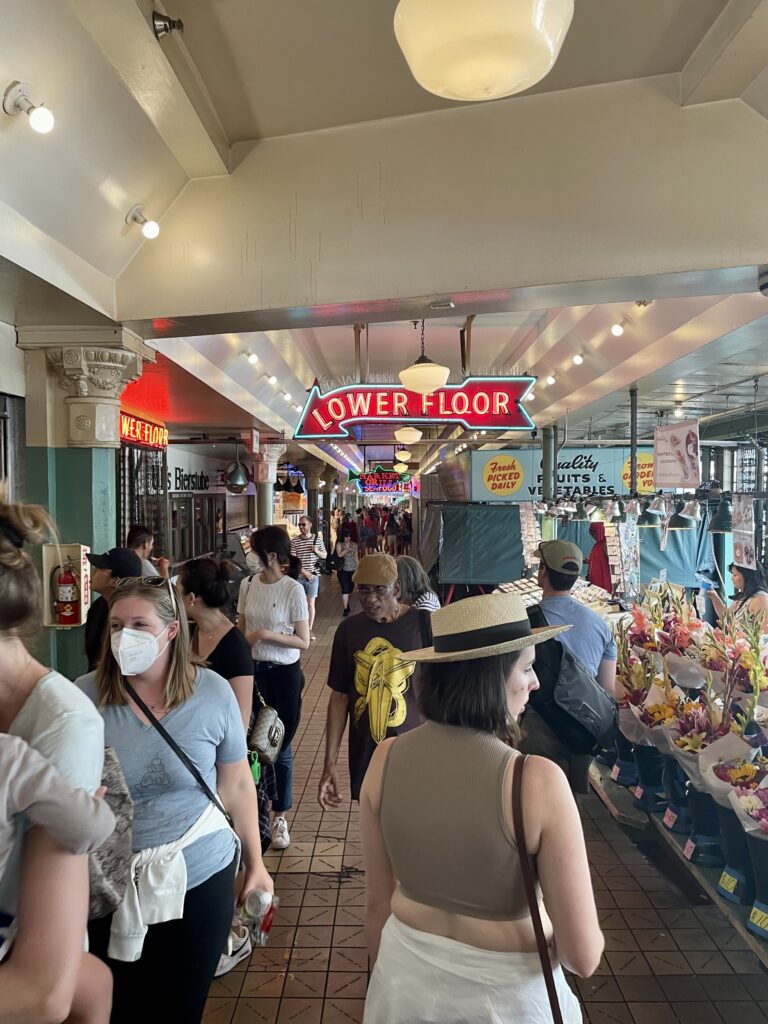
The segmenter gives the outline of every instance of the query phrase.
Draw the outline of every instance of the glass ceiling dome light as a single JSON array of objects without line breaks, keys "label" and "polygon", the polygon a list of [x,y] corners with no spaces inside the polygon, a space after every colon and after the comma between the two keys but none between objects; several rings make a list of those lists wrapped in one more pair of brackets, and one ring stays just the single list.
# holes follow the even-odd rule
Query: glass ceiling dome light
[{"label": "glass ceiling dome light", "polygon": [[408,468],[407,464],[400,462],[396,462],[393,466],[393,470],[397,473],[401,474],[407,472]]},{"label": "glass ceiling dome light", "polygon": [[515,94],[531,87],[547,75],[556,62],[573,17],[575,0],[420,0],[399,0],[394,19],[395,36],[416,81],[426,90],[445,99],[470,102],[491,100]]},{"label": "glass ceiling dome light", "polygon": [[[445,386],[450,372],[449,368],[435,363],[425,355],[425,322],[422,318],[421,325],[421,354],[414,364],[409,366],[399,373],[399,378],[404,387],[411,392],[423,395],[431,394]],[[418,327],[418,321],[414,321],[414,328]]]},{"label": "glass ceiling dome light", "polygon": [[422,431],[410,426],[397,428],[394,433],[394,437],[398,443],[407,445],[416,443],[421,440],[423,435]]},{"label": "glass ceiling dome light", "polygon": [[412,456],[410,452],[406,450],[401,449],[395,452],[395,457],[398,462],[403,462],[407,463],[411,460]]}]

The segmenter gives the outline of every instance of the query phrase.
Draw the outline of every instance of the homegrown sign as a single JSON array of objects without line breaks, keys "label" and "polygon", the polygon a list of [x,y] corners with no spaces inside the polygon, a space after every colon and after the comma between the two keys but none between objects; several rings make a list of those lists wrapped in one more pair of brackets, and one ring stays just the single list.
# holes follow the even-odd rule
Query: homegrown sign
[{"label": "homegrown sign", "polygon": [[348,425],[365,422],[415,423],[420,422],[454,422],[463,424],[466,429],[529,430],[534,426],[532,421],[520,403],[535,382],[535,378],[524,376],[505,378],[467,378],[462,384],[446,386],[431,394],[422,396],[397,385],[376,385],[356,384],[335,389],[323,395],[315,384],[311,388],[294,436],[298,439],[326,439],[345,438],[349,436]]}]

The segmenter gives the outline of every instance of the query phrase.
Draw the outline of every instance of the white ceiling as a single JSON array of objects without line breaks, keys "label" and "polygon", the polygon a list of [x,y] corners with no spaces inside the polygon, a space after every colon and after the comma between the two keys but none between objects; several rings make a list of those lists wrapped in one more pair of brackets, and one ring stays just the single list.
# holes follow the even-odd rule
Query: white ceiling
[{"label": "white ceiling", "polygon": [[[398,0],[279,0],[212,0],[173,0],[172,14],[185,20],[184,41],[202,77],[231,142],[246,141],[446,108],[456,105],[423,91],[414,81],[393,36],[393,16]],[[724,0],[577,0],[573,23],[557,64],[549,76],[532,91],[543,92],[678,72],[725,5]]]}]

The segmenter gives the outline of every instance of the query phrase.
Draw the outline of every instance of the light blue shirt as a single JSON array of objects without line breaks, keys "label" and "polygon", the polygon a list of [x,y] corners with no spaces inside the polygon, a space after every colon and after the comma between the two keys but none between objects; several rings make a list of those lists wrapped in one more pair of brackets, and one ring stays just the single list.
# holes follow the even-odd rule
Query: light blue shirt
[{"label": "light blue shirt", "polygon": [[565,648],[571,652],[596,679],[601,661],[617,661],[617,650],[610,625],[596,612],[567,595],[544,597],[540,603],[541,610],[549,625],[571,625],[573,628],[562,634],[558,638]]},{"label": "light blue shirt", "polygon": [[[115,749],[134,803],[133,852],[172,842],[180,838],[207,808],[209,801],[188,769],[153,726],[144,724],[127,705],[109,705],[101,709],[104,722],[106,745]],[[247,746],[239,707],[229,683],[208,668],[197,667],[194,693],[183,704],[171,710],[161,719],[162,725],[197,767],[211,790],[216,792],[216,764],[233,764],[247,756]],[[194,842],[183,851],[187,867],[187,889],[196,887],[230,864],[235,854],[235,840],[231,830],[222,830]],[[98,705],[98,695],[95,672],[76,679],[76,684]]]}]

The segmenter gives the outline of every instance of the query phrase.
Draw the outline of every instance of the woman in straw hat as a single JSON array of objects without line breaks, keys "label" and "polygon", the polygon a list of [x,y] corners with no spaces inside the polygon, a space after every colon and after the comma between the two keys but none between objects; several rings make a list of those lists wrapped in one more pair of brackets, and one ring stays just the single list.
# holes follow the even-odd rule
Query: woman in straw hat
[{"label": "woman in straw hat", "polygon": [[[570,627],[532,628],[518,595],[496,594],[465,599],[432,614],[434,646],[402,654],[404,660],[423,663],[425,669],[420,701],[427,724],[377,746],[361,794],[361,829],[367,888],[366,935],[374,969],[366,1003],[364,1024],[436,1022],[546,1024],[553,1018],[572,1024],[581,1020],[580,1006],[564,979],[561,964],[580,976],[590,976],[597,968],[604,944],[597,917],[580,817],[562,769],[546,759],[517,754],[518,719],[538,682],[534,670],[535,646]],[[532,863],[540,885],[535,897]]]}]

